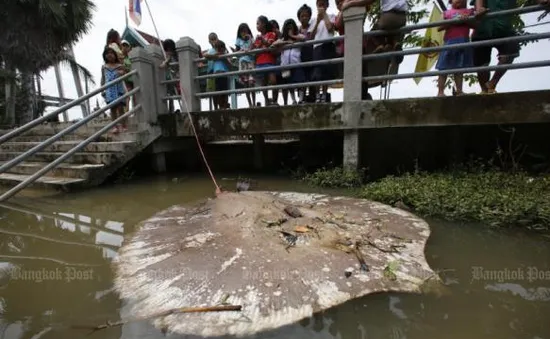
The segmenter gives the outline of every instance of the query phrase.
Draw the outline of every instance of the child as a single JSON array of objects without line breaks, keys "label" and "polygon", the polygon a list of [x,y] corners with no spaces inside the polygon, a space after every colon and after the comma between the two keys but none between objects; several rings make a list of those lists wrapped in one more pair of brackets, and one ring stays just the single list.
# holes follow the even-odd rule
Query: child
[{"label": "child", "polygon": [[[282,38],[282,44],[291,44],[295,42],[300,42],[305,40],[305,36],[298,33],[299,31],[296,22],[292,19],[288,19],[283,23]],[[281,76],[284,83],[292,84],[305,82],[305,76],[302,68],[293,68],[281,71]],[[299,64],[301,61],[301,49],[299,48],[286,49],[282,51],[281,58],[281,65]],[[283,90],[283,97],[284,105],[287,105],[289,92],[293,103],[293,104],[297,104],[294,89]],[[304,90],[298,90],[299,96],[299,102],[303,102],[304,94]]]},{"label": "child", "polygon": [[[261,15],[257,20],[257,29],[260,34],[258,34],[253,44],[253,48],[258,49],[271,47],[273,43],[277,40],[276,34],[274,33],[267,17]],[[276,56],[271,52],[265,52],[256,54],[256,68],[259,69],[270,67],[274,67],[276,64]],[[266,83],[270,85],[276,85],[276,72],[270,72],[266,74],[266,72],[258,72],[256,78],[256,84],[263,87]],[[268,97],[268,91],[262,90],[266,105],[276,105],[278,91],[273,91],[272,95],[274,99],[270,100]]]},{"label": "child", "polygon": [[[297,18],[300,22],[299,33],[305,36],[306,40],[312,39],[310,29],[313,25],[311,21],[312,15],[312,8],[305,4],[299,8],[297,12]],[[309,62],[313,60],[313,45],[308,45],[301,48],[301,62]],[[313,67],[307,66],[302,68],[305,76],[305,81],[310,81]],[[316,88],[310,87],[309,91],[310,97]],[[307,100],[304,93],[304,100],[308,102],[314,102],[316,98],[311,98],[314,100]],[[301,89],[305,94],[306,88]]]},{"label": "child", "polygon": [[[101,73],[102,74],[101,81],[102,86],[106,83],[110,82],[125,74],[126,72],[124,67],[121,63],[115,50],[109,47],[106,47],[103,53],[104,64]],[[125,93],[123,82],[120,82],[107,88],[102,94],[105,100],[106,104],[110,104]],[[126,106],[126,101],[122,101],[111,108],[111,117],[113,121],[123,114]],[[120,125],[116,125],[113,131],[115,133],[124,132],[127,128],[125,119]]]},{"label": "child", "polygon": [[[205,56],[205,58],[212,60],[212,74],[221,73],[229,71],[229,61],[225,58],[221,56],[228,53],[225,43],[218,39],[217,33],[210,33],[208,37],[210,43],[212,47]],[[215,95],[213,99],[215,110],[224,109],[229,109],[228,98],[228,94]],[[215,80],[215,91],[227,91],[229,87],[228,77],[216,77]]]},{"label": "child", "polygon": [[[251,50],[253,41],[252,33],[249,27],[246,23],[241,23],[238,28],[237,36],[235,46],[237,47],[232,51],[242,51],[246,52]],[[245,55],[239,58],[239,71],[254,69],[254,58],[250,55]],[[239,80],[244,87],[254,87],[254,78],[252,74],[245,74],[241,75]],[[255,92],[247,92],[246,96],[249,106],[250,107],[254,107],[256,98]]]},{"label": "child", "polygon": [[[179,79],[179,66],[170,66],[170,64],[174,62],[178,62],[175,42],[171,39],[167,39],[162,41],[162,45],[166,58],[160,65],[159,67],[166,70],[165,79],[168,80]],[[167,85],[167,95],[172,96],[181,95],[181,90],[179,81],[172,85]],[[169,100],[169,112],[174,112],[174,102]]]},{"label": "child", "polygon": [[[461,49],[445,50],[441,51],[435,68],[439,70],[457,69],[473,66],[473,49],[468,47]],[[461,23],[461,24],[441,26],[438,31],[445,30],[444,39],[444,45],[449,45],[469,42],[470,25],[467,23]],[[452,6],[452,8],[444,12],[444,20],[450,20],[460,18],[465,18],[474,14],[473,9],[467,9],[466,0],[449,0]],[[454,95],[463,95],[463,73],[454,73],[454,79],[456,91]],[[445,96],[445,86],[448,75],[439,75],[438,80],[438,96]]]},{"label": "child", "polygon": [[[126,72],[130,72],[131,70],[131,61],[129,55],[130,52],[132,48],[129,42],[125,40],[124,39],[121,43],[123,55],[124,55],[123,63]],[[126,91],[130,91],[134,88],[132,79],[126,79],[125,81],[125,85]],[[130,108],[130,102],[131,98],[127,98],[126,106],[125,111],[128,111]]]},{"label": "child", "polygon": [[[335,31],[334,22],[336,18],[334,14],[328,14],[326,11],[329,5],[329,0],[316,0],[317,10],[317,17],[314,25],[310,28],[311,34],[314,40],[328,39],[333,37]],[[334,42],[326,42],[328,43],[315,44],[313,51],[313,60],[316,61],[331,59],[335,57],[336,51]],[[330,80],[334,79],[334,69],[333,65],[326,64],[324,65],[316,66],[313,71],[312,78],[313,81],[317,81]],[[316,89],[316,103],[327,102],[328,86],[324,85],[320,90]]]},{"label": "child", "polygon": [[120,35],[117,30],[112,29],[108,31],[107,36],[106,47],[108,47],[114,50],[117,55],[118,60],[122,60],[124,59],[124,55],[121,46],[121,40]]}]

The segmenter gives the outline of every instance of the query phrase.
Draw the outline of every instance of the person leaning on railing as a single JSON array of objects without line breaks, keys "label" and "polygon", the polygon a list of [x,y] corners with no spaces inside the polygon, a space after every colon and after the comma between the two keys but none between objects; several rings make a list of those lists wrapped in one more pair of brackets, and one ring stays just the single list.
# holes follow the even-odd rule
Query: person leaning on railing
[{"label": "person leaning on railing", "polygon": [[[513,26],[514,16],[510,15],[484,18],[479,24],[472,35],[472,41],[480,41],[511,37],[517,34]],[[473,60],[474,58],[474,66],[488,66],[491,61],[491,56],[492,48],[496,48],[498,52],[498,64],[500,65],[513,63],[514,59],[520,55],[520,46],[518,42],[506,42],[489,46],[482,46],[474,47]],[[487,11],[494,12],[513,9],[517,7],[516,0],[475,0],[476,13],[483,13]],[[486,71],[478,72],[478,78],[482,94],[491,94],[496,93],[496,88],[499,82],[506,72],[506,70],[496,70],[491,78],[490,72]],[[542,5],[548,5],[550,0],[538,0],[537,2]]]}]

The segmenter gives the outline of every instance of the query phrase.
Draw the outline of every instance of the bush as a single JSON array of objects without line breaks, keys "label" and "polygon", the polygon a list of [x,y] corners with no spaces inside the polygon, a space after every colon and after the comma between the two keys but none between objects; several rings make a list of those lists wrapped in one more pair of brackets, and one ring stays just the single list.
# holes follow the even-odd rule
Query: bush
[{"label": "bush", "polygon": [[533,177],[523,172],[509,173],[496,170],[489,170],[482,172],[474,172],[463,170],[444,173],[428,173],[420,172],[397,177],[391,176],[364,186],[360,193],[361,197],[393,205],[398,202],[404,203],[423,216],[437,217],[455,221],[476,221],[495,226],[524,226],[537,229],[550,229],[550,176]]},{"label": "bush", "polygon": [[362,186],[364,175],[364,170],[357,171],[345,169],[338,167],[330,169],[322,168],[310,174],[306,174],[302,179],[312,186],[327,188],[353,188]]}]

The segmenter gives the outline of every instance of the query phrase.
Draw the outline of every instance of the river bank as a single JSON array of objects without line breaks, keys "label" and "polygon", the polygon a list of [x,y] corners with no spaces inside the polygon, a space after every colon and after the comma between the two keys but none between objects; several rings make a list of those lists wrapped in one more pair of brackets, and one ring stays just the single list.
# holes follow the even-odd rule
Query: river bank
[{"label": "river bank", "polygon": [[411,210],[424,217],[433,217],[456,222],[476,222],[492,226],[505,227],[519,227],[535,230],[550,231],[550,175],[531,175],[522,171],[509,172],[493,169],[459,169],[442,172],[431,173],[419,171],[398,176],[389,176],[374,182],[362,183],[362,175],[336,167],[335,169],[324,169],[304,176],[303,180],[313,186],[346,188],[352,190],[356,196]]}]

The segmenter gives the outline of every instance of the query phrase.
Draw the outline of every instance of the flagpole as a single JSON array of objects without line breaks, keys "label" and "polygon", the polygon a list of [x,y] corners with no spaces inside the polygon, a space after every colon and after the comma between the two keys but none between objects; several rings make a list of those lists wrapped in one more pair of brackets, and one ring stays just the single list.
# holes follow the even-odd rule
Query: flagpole
[{"label": "flagpole", "polygon": [[164,59],[166,60],[167,56],[166,53],[162,47],[162,41],[160,38],[160,36],[155,22],[153,18],[151,10],[147,0],[144,0],[148,12],[155,31],[156,36],[158,40],[161,45],[161,48]]}]

